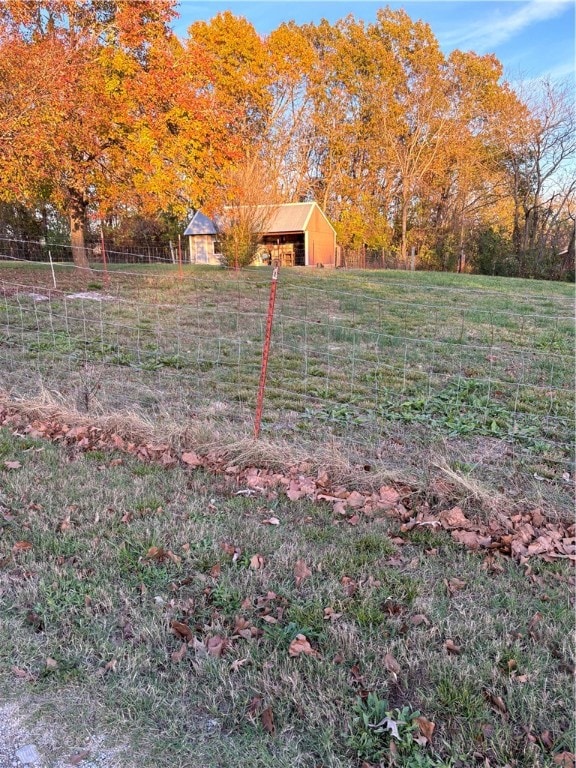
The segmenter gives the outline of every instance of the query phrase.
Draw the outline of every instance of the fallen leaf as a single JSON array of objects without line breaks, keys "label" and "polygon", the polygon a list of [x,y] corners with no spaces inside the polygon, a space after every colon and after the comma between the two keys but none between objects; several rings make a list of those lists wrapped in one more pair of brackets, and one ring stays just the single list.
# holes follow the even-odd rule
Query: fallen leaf
[{"label": "fallen leaf", "polygon": [[362,507],[366,502],[366,497],[356,491],[352,491],[346,500],[347,505],[352,508],[356,509]]},{"label": "fallen leaf", "polygon": [[418,716],[414,721],[418,726],[421,736],[424,740],[424,743],[420,745],[425,747],[426,743],[431,743],[433,733],[435,729],[435,723],[422,716]]},{"label": "fallen leaf", "polygon": [[262,697],[258,696],[254,696],[251,700],[248,706],[248,713],[253,716],[257,713],[260,708],[263,701]]},{"label": "fallen leaf", "polygon": [[386,653],[384,657],[384,665],[387,671],[393,675],[396,680],[397,676],[401,673],[401,668],[399,664],[392,654]]},{"label": "fallen leaf", "polygon": [[415,626],[419,626],[423,624],[429,626],[431,621],[423,614],[414,614],[410,619],[410,623]]},{"label": "fallen leaf", "polygon": [[84,760],[90,756],[90,750],[84,750],[73,755],[68,758],[67,764],[72,765],[78,765]]},{"label": "fallen leaf", "polygon": [[507,713],[507,708],[503,698],[494,694],[489,691],[485,691],[485,695],[489,702],[498,710],[503,713]]},{"label": "fallen leaf", "polygon": [[13,470],[20,469],[22,466],[21,462],[16,460],[12,461],[11,460],[7,460],[3,462],[4,467],[9,470]]},{"label": "fallen leaf", "polygon": [[273,734],[275,731],[275,726],[274,722],[273,713],[271,707],[268,707],[262,711],[260,715],[260,719],[264,730],[270,734]]},{"label": "fallen leaf", "polygon": [[250,568],[256,570],[264,568],[265,564],[265,558],[260,554],[256,554],[251,557],[250,562]]},{"label": "fallen leaf", "polygon": [[346,510],[347,510],[346,506],[344,502],[340,500],[335,503],[333,507],[333,510],[335,514],[344,515],[346,514]]},{"label": "fallen leaf", "polygon": [[206,642],[206,647],[209,655],[217,658],[221,657],[225,650],[228,644],[226,640],[218,635],[214,635],[216,636],[209,637]]},{"label": "fallen leaf", "polygon": [[547,749],[551,750],[554,745],[554,740],[550,731],[546,730],[539,737],[541,742]]},{"label": "fallen leaf", "polygon": [[337,619],[341,618],[342,614],[334,611],[332,607],[326,607],[324,610],[324,620],[332,621],[336,621]]},{"label": "fallen leaf", "polygon": [[170,621],[170,627],[176,635],[183,638],[187,641],[190,641],[194,636],[192,629],[185,623],[174,620]]},{"label": "fallen leaf", "polygon": [[188,647],[186,642],[184,642],[178,651],[174,651],[171,655],[171,659],[174,663],[178,663],[182,661],[185,656],[187,651],[187,647]]},{"label": "fallen leaf", "polygon": [[302,498],[306,495],[306,490],[303,489],[298,481],[293,479],[290,482],[289,486],[286,491],[286,494],[291,501],[296,501]]},{"label": "fallen leaf", "polygon": [[244,658],[240,659],[236,659],[231,663],[230,668],[231,671],[236,671],[246,664],[248,663],[249,659],[247,658]]},{"label": "fallen leaf", "polygon": [[12,674],[17,678],[29,681],[33,681],[36,679],[35,676],[23,669],[16,667],[12,667]]},{"label": "fallen leaf", "polygon": [[576,755],[567,751],[563,751],[562,753],[557,753],[553,758],[554,763],[562,768],[573,768],[576,764]]},{"label": "fallen leaf", "polygon": [[291,642],[288,650],[290,657],[296,657],[302,654],[309,655],[315,657],[319,656],[318,652],[313,649],[305,635],[299,633]]},{"label": "fallen leaf", "polygon": [[458,578],[452,578],[450,579],[445,579],[444,582],[447,588],[448,592],[450,596],[454,595],[458,591],[463,590],[468,583]]},{"label": "fallen leaf", "polygon": [[13,555],[18,553],[27,551],[31,549],[33,545],[27,541],[18,541],[13,545],[12,549]]},{"label": "fallen leaf", "polygon": [[383,726],[390,732],[392,736],[398,740],[400,740],[397,722],[388,716],[385,716],[379,723],[375,724],[368,724],[368,727],[374,729],[380,728]]},{"label": "fallen leaf", "polygon": [[211,567],[209,573],[212,578],[218,578],[221,574],[221,565],[220,563],[216,563],[215,565]]},{"label": "fallen leaf", "polygon": [[312,575],[312,571],[309,569],[304,560],[298,560],[294,567],[294,572],[296,587],[299,587],[303,580],[307,578]]},{"label": "fallen leaf", "polygon": [[455,507],[449,510],[445,510],[438,515],[438,518],[445,529],[450,529],[454,528],[463,529],[470,527],[471,521],[467,519],[460,507]]},{"label": "fallen leaf", "polygon": [[154,547],[150,547],[146,554],[146,558],[155,560],[160,561],[168,559],[168,552],[161,547],[152,546]]},{"label": "fallen leaf", "polygon": [[49,656],[46,660],[46,668],[50,670],[56,670],[58,667],[58,662],[54,659],[50,657]]},{"label": "fallen leaf", "polygon": [[381,486],[379,493],[380,499],[383,504],[392,506],[399,502],[400,498],[400,494],[391,486]]},{"label": "fallen leaf", "polygon": [[355,683],[363,684],[364,680],[359,665],[355,664],[350,669],[350,673]]},{"label": "fallen leaf", "polygon": [[458,656],[461,652],[461,647],[456,645],[451,639],[447,639],[444,644],[444,646],[447,652]]},{"label": "fallen leaf", "polygon": [[529,634],[532,634],[536,625],[540,622],[542,618],[542,614],[540,612],[536,612],[531,619],[528,625],[528,630]]},{"label": "fallen leaf", "polygon": [[189,466],[194,467],[203,466],[203,460],[194,452],[186,452],[182,454],[181,459],[183,462]]},{"label": "fallen leaf", "polygon": [[343,576],[340,581],[347,595],[347,596],[351,597],[357,592],[358,586],[354,580],[347,576]]},{"label": "fallen leaf", "polygon": [[280,521],[277,517],[273,516],[269,518],[262,521],[263,524],[266,524],[274,526],[280,525]]},{"label": "fallen leaf", "polygon": [[492,541],[491,537],[485,536],[481,536],[477,533],[472,531],[457,530],[453,530],[451,535],[454,540],[474,550],[488,547]]}]

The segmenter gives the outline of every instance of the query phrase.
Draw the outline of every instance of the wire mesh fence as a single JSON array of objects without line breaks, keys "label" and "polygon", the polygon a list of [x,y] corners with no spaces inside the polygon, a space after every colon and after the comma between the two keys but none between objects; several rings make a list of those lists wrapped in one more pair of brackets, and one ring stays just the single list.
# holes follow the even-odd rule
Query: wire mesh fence
[{"label": "wire mesh fence", "polygon": [[[124,243],[107,237],[105,247],[105,255],[109,263],[131,264],[178,263],[178,242],[170,242],[166,244],[150,241]],[[51,261],[58,263],[73,263],[71,247],[67,243],[0,237],[0,261],[16,261],[45,263]],[[92,262],[103,263],[102,241],[100,237],[90,236],[85,243],[86,256]]]},{"label": "wire mesh fence", "polygon": [[[262,432],[269,437],[318,443],[335,440],[363,455],[417,463],[425,450],[429,455],[455,446],[463,466],[485,461],[487,454],[495,467],[510,457],[533,476],[564,476],[572,456],[574,421],[574,326],[570,291],[540,284],[524,294],[501,287],[474,289],[448,279],[437,285],[431,276],[285,269],[280,277],[270,356]],[[113,267],[105,289],[97,267],[88,286],[79,287],[73,265],[57,264],[53,279],[45,264],[0,264],[0,388],[14,397],[34,397],[42,390],[83,411],[136,413],[158,422],[208,418],[234,423],[240,432],[252,433],[270,285],[270,271],[263,267],[238,273],[215,268],[188,268],[177,274],[175,266]]]}]

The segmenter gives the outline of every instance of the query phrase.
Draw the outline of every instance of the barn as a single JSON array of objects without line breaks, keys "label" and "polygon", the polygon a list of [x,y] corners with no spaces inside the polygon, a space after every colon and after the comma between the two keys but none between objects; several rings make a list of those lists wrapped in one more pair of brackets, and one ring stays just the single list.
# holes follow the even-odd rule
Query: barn
[{"label": "barn", "polygon": [[[266,231],[260,233],[261,252],[282,266],[335,266],[336,250],[336,232],[319,206],[314,202],[280,204],[272,208],[269,216],[264,217],[266,221]],[[189,254],[191,263],[218,264],[217,228],[213,221],[198,211],[193,217],[184,233],[189,239]]]}]

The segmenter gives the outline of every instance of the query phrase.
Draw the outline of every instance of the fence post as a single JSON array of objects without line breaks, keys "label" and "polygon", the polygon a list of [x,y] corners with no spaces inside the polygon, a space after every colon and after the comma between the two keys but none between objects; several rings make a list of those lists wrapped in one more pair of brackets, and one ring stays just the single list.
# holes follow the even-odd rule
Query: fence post
[{"label": "fence post", "polygon": [[54,288],[56,289],[57,287],[55,273],[54,268],[51,251],[52,250],[48,249],[48,254],[51,271],[53,283]]},{"label": "fence post", "polygon": [[183,277],[182,266],[182,255],[181,240],[181,236],[179,232],[178,237],[177,251],[178,253],[178,277],[181,282]]},{"label": "fence post", "polygon": [[279,269],[277,264],[273,270],[267,316],[265,335],[263,347],[260,378],[257,397],[254,430],[254,438],[259,439],[261,423],[268,362],[271,339],[274,311]]},{"label": "fence post", "polygon": [[101,243],[101,247],[103,263],[103,270],[104,284],[107,288],[109,284],[109,277],[107,265],[107,258],[104,237],[102,226],[100,227]]}]

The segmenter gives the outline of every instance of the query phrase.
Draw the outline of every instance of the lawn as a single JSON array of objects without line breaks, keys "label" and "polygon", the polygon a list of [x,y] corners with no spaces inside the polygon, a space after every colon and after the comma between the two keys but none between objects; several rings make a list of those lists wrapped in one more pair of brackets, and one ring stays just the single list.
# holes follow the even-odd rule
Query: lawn
[{"label": "lawn", "polygon": [[[70,267],[56,266],[55,280],[45,267],[0,264],[0,410],[5,414],[0,443],[0,682],[5,698],[29,710],[31,723],[48,723],[69,745],[100,733],[111,750],[126,750],[122,765],[147,766],[400,766],[404,768],[552,768],[573,765],[573,572],[570,566],[573,541],[573,288],[563,284],[427,273],[286,270],[280,274],[261,441],[251,439],[270,284],[268,269],[241,272],[187,267],[181,280],[173,266],[113,268],[108,285],[99,274],[82,284]],[[246,469],[255,464],[293,479],[277,486]],[[463,531],[440,525],[438,516],[465,521]],[[297,492],[317,477],[315,493]],[[68,757],[53,746],[53,763]]]},{"label": "lawn", "polygon": [[[476,497],[500,496],[571,516],[574,418],[574,350],[573,287],[565,284],[454,274],[291,269],[280,274],[264,413],[263,438],[315,453],[318,446],[329,446],[353,465],[377,467],[424,486],[440,471],[461,477],[462,488]],[[107,287],[100,273],[81,286],[70,266],[56,265],[55,288],[48,267],[2,263],[0,267],[0,388],[17,398],[47,398],[67,408],[93,414],[130,413],[168,433],[187,425],[204,423],[208,432],[242,439],[252,433],[270,279],[269,269],[251,269],[237,274],[216,268],[186,267],[180,280],[174,266],[114,267]]]},{"label": "lawn", "polygon": [[[469,551],[437,526],[403,526],[386,512],[345,518],[327,503],[293,500],[271,489],[257,490],[236,465],[214,472],[173,462],[170,466],[64,439],[40,440],[20,426],[0,429],[0,682],[5,700],[26,702],[32,723],[45,720],[68,743],[83,743],[88,734],[104,733],[111,747],[127,750],[121,765],[157,768],[179,766],[359,767],[395,765],[403,768],[550,767],[573,765],[573,572],[568,561],[531,557],[521,564],[492,550]],[[53,761],[65,757],[55,749]]]}]

